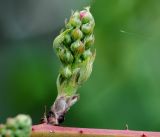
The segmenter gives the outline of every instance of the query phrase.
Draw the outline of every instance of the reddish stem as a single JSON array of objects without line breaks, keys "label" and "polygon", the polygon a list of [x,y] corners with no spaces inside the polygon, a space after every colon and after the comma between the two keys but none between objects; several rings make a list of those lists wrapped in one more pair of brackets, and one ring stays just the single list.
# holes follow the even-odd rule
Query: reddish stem
[{"label": "reddish stem", "polygon": [[58,126],[54,126],[46,124],[42,124],[38,125],[34,125],[32,128],[32,133],[31,137],[76,137],[80,136],[87,137],[121,137],[160,137],[160,132],[152,132],[142,131],[124,130],[115,130],[101,129],[97,129],[81,128],[63,127]]}]

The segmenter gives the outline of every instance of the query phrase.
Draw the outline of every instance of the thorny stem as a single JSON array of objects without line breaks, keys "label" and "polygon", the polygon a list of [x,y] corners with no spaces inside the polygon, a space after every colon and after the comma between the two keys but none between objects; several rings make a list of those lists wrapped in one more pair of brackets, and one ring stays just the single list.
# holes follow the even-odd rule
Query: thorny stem
[{"label": "thorny stem", "polygon": [[160,132],[152,132],[142,131],[124,130],[114,130],[102,129],[98,129],[80,128],[62,127],[58,126],[54,126],[46,124],[42,124],[40,125],[36,125],[32,127],[32,132],[31,137],[160,137]]}]

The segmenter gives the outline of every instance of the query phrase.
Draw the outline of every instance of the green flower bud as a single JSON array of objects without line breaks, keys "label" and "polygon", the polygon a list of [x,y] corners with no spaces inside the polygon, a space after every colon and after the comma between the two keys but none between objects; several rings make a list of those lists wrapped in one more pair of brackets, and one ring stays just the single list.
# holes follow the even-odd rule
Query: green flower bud
[{"label": "green flower bud", "polygon": [[72,74],[71,69],[67,66],[63,68],[62,67],[61,73],[63,77],[67,78],[71,77]]},{"label": "green flower bud", "polygon": [[73,62],[73,56],[71,52],[67,49],[60,49],[57,54],[58,54],[59,57],[62,63],[67,64],[69,64]]},{"label": "green flower bud", "polygon": [[71,36],[68,34],[65,35],[64,43],[63,41],[64,45],[70,45],[71,41],[72,43]]},{"label": "green flower bud", "polygon": [[82,22],[82,24],[84,24],[88,23],[92,21],[94,21],[94,19],[90,12],[86,10],[84,10],[80,12],[80,18]]},{"label": "green flower bud", "polygon": [[71,34],[71,35],[74,40],[81,39],[83,36],[83,34],[79,28],[77,28],[73,30]]},{"label": "green flower bud", "polygon": [[92,52],[89,50],[91,49],[84,51],[84,52],[81,56],[83,60],[87,59],[88,57],[92,56]]},{"label": "green flower bud", "polygon": [[71,17],[70,21],[68,22],[74,27],[78,27],[82,24],[81,23],[80,19]]},{"label": "green flower bud", "polygon": [[5,135],[6,130],[6,126],[4,125],[0,125],[0,135]]},{"label": "green flower bud", "polygon": [[75,27],[79,27],[81,24],[80,16],[78,11],[77,11],[74,13],[73,14],[70,19],[69,22],[70,25],[71,23],[71,26]]},{"label": "green flower bud", "polygon": [[16,137],[24,137],[25,133],[21,130],[16,130],[14,134]]},{"label": "green flower bud", "polygon": [[71,49],[74,54],[82,54],[84,51],[85,50],[84,45],[80,40],[79,40],[75,41],[75,42],[71,44]]},{"label": "green flower bud", "polygon": [[84,34],[89,34],[93,33],[94,25],[93,23],[87,23],[82,25],[81,29]]},{"label": "green flower bud", "polygon": [[8,128],[15,129],[17,128],[17,126],[16,122],[14,118],[8,118],[6,124],[7,129]]},{"label": "green flower bud", "polygon": [[70,51],[66,51],[64,56],[66,61],[64,62],[68,63],[72,63],[73,61],[73,56]]},{"label": "green flower bud", "polygon": [[[13,118],[8,118],[6,124],[7,125],[1,125],[0,128],[0,137],[29,137],[31,132],[32,123],[30,117],[25,115],[18,115],[17,117]],[[22,133],[20,134],[16,134],[17,132]]]},{"label": "green flower bud", "polygon": [[3,136],[8,137],[14,137],[13,131],[8,129],[5,131],[5,135]]},{"label": "green flower bud", "polygon": [[93,34],[91,35],[86,36],[84,40],[86,50],[87,49],[89,49],[94,43],[94,41],[95,39]]},{"label": "green flower bud", "polygon": [[18,127],[24,128],[31,127],[32,123],[32,122],[29,116],[23,115],[18,115],[15,120]]}]

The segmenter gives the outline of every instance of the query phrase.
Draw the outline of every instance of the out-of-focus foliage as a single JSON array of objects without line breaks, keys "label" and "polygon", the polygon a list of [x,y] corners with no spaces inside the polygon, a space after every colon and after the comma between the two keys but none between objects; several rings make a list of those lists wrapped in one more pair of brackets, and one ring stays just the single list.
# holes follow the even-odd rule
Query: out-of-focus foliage
[{"label": "out-of-focus foliage", "polygon": [[32,121],[30,117],[26,115],[20,114],[14,118],[8,118],[5,124],[4,125],[0,125],[0,137],[29,137],[31,133],[32,129]]},{"label": "out-of-focus foliage", "polygon": [[129,129],[144,130],[155,130],[160,131],[160,54],[160,7],[159,9],[160,1],[156,0],[95,0],[91,1],[83,0],[79,1],[69,0],[33,0],[26,1],[22,0],[2,0],[0,3],[0,121],[3,122],[6,117],[13,116],[19,113],[26,113],[32,115],[33,122],[37,123],[43,113],[45,105],[50,106],[53,102],[57,94],[56,85],[56,80],[58,73],[59,63],[58,59],[54,53],[52,47],[52,40],[59,32],[61,27],[63,27],[65,18],[70,16],[70,9],[81,9],[85,6],[92,5],[91,10],[95,18],[96,23],[95,32],[97,54],[90,80],[79,89],[81,97],[80,101],[70,110],[66,118],[65,125],[74,126],[104,128],[125,129],[125,124],[129,124]]}]

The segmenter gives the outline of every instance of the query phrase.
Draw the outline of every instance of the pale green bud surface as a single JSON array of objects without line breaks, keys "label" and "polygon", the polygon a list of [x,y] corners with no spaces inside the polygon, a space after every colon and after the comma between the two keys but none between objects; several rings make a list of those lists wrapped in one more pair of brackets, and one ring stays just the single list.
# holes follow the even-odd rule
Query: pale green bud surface
[{"label": "pale green bud surface", "polygon": [[71,34],[71,35],[73,39],[74,40],[81,39],[83,36],[83,34],[79,28],[74,29]]},{"label": "pale green bud surface", "polygon": [[72,40],[71,41],[71,37],[68,33],[67,35],[66,33],[64,43],[66,46],[70,45],[70,44]]},{"label": "pale green bud surface", "polygon": [[86,50],[82,55],[82,59],[84,60],[87,59],[87,58],[92,56],[92,51],[91,53],[90,49]]},{"label": "pale green bud surface", "polygon": [[89,10],[89,7],[85,8],[85,10],[80,11],[80,18],[82,22],[82,24],[85,24],[90,22],[94,22],[94,19],[92,15]]},{"label": "pale green bud surface", "polygon": [[65,78],[69,78],[72,74],[71,69],[67,66],[65,67],[63,67],[61,71],[62,76]]},{"label": "pale green bud surface", "polygon": [[69,21],[69,25],[70,23],[72,27],[79,27],[81,24],[80,15],[78,11],[74,12]]},{"label": "pale green bud surface", "polygon": [[75,42],[71,44],[71,51],[75,54],[82,54],[84,51],[84,47],[83,43],[79,40],[75,41]]},{"label": "pale green bud surface", "polygon": [[85,49],[87,49],[91,48],[92,45],[93,47],[94,41],[95,39],[93,34],[86,36],[84,40],[85,45]]},{"label": "pale green bud surface", "polygon": [[94,28],[94,24],[86,23],[87,24],[83,24],[81,28],[82,32],[87,35],[87,34],[91,34],[92,33]]}]

